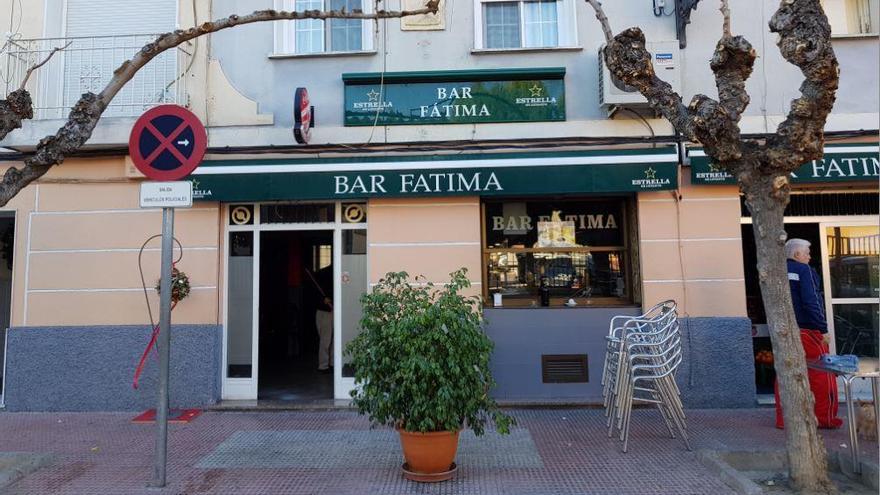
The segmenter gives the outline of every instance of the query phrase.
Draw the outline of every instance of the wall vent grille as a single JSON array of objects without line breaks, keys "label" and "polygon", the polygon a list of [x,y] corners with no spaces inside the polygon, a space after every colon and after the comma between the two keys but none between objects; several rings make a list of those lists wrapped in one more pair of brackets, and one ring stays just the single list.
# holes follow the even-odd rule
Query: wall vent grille
[{"label": "wall vent grille", "polygon": [[560,354],[558,355],[542,355],[542,381],[545,383],[586,383],[589,381],[588,370],[588,358],[586,354]]}]

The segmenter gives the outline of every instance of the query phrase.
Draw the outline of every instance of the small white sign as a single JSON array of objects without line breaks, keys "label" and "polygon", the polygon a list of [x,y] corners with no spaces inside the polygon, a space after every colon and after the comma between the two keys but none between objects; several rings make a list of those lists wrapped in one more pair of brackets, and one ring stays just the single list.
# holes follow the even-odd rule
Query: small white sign
[{"label": "small white sign", "polygon": [[495,292],[497,293],[493,293],[493,305],[496,307],[501,307],[503,306],[502,299],[502,294],[499,292]]},{"label": "small white sign", "polygon": [[187,208],[192,207],[193,188],[191,181],[177,181],[173,182],[142,182],[140,188],[140,208],[148,208],[182,207]]}]

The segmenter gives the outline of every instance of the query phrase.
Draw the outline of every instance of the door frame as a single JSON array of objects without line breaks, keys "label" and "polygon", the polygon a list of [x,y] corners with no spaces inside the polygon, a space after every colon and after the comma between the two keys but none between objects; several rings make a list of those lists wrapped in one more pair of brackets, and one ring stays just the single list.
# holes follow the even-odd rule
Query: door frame
[{"label": "door frame", "polygon": [[[260,237],[261,232],[296,231],[331,231],[333,241],[333,301],[341,301],[342,251],[342,231],[347,230],[367,230],[367,270],[369,274],[369,234],[368,223],[344,223],[342,216],[342,201],[302,201],[300,202],[224,203],[221,208],[223,226],[222,252],[223,260],[223,289],[221,294],[222,316],[222,350],[220,375],[221,387],[221,400],[258,400],[259,368],[259,347],[260,257]],[[253,277],[251,363],[251,378],[227,378],[228,332],[228,266],[229,234],[236,231],[253,231]],[[261,224],[260,207],[267,204],[330,204],[334,204],[334,222],[300,223],[283,223]],[[349,392],[354,389],[354,377],[342,377],[342,313],[339,304],[334,304],[333,314],[334,322],[333,334],[334,386],[333,400],[345,400],[350,398]],[[230,225],[230,206],[246,206],[253,207],[253,223],[249,225]],[[358,203],[358,201],[346,201],[345,204]]]},{"label": "door frame", "polygon": [[5,408],[5,388],[8,381],[8,374],[7,370],[8,354],[9,329],[12,327],[13,317],[13,310],[15,302],[16,270],[20,263],[17,250],[17,244],[20,239],[19,232],[19,216],[17,210],[5,210],[0,210],[0,216],[12,218],[13,224],[13,263],[11,271],[8,324],[6,328],[0,328],[0,332],[3,332],[3,350],[2,359],[0,359],[0,376],[2,376],[2,383],[0,383],[0,409]]},{"label": "door frame", "polygon": [[[825,240],[827,227],[840,226],[877,226],[877,217],[870,215],[841,215],[837,216],[784,216],[784,224],[799,223],[813,223],[818,224],[820,243],[818,251],[814,248],[811,252],[818,253],[821,257],[823,291],[825,295],[824,306],[828,331],[830,353],[836,353],[836,338],[833,319],[833,301],[831,297],[830,286],[830,271],[827,248]],[[741,217],[741,224],[752,224],[752,217]],[[877,302],[866,297],[865,301],[872,302]],[[835,300],[840,303],[841,299]]]},{"label": "door frame", "polygon": [[831,354],[837,354],[833,307],[834,304],[870,304],[879,303],[877,298],[833,298],[831,293],[830,264],[827,242],[827,228],[832,227],[848,227],[852,226],[865,227],[877,227],[876,218],[864,221],[847,217],[830,217],[826,221],[819,222],[821,244],[820,248],[823,274],[823,285],[826,320],[830,342],[829,346]]}]

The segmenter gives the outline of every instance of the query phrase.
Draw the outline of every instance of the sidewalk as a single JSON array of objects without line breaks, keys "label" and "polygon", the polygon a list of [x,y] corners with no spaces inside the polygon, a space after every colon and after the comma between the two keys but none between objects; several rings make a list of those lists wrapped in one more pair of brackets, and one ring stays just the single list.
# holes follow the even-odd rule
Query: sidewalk
[{"label": "sidewalk", "polygon": [[[145,488],[152,477],[155,426],[129,423],[134,414],[124,413],[0,413],[0,452],[55,453],[55,462],[5,489],[10,494],[356,494],[663,494],[720,495],[734,493],[700,464],[693,452],[686,451],[681,441],[670,439],[656,410],[635,410],[629,452],[621,454],[619,442],[606,436],[602,409],[520,409],[510,411],[520,423],[511,436],[488,435],[479,439],[463,433],[457,461],[460,466],[455,480],[435,485],[423,485],[402,480],[399,471],[401,460],[396,432],[382,428],[370,429],[367,420],[349,411],[206,412],[189,424],[169,426],[168,488]],[[694,449],[782,449],[785,433],[773,427],[773,409],[691,410],[688,419]],[[846,430],[821,431],[829,448],[841,449],[848,443]],[[862,441],[863,458],[877,463],[878,445]]]}]

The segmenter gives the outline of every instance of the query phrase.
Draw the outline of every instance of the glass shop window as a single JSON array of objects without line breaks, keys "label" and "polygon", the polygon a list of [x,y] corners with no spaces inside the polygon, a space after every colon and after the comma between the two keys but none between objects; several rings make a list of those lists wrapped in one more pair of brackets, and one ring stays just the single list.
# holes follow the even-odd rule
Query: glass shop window
[{"label": "glass shop window", "polygon": [[487,305],[507,307],[578,306],[627,304],[631,302],[631,270],[629,266],[626,221],[626,200],[622,198],[605,198],[597,200],[520,201],[484,202],[484,237],[485,295]]}]

